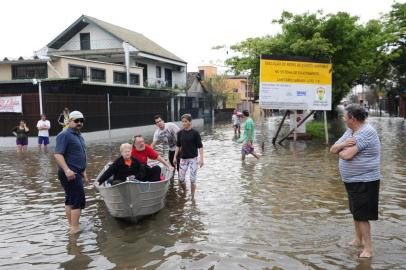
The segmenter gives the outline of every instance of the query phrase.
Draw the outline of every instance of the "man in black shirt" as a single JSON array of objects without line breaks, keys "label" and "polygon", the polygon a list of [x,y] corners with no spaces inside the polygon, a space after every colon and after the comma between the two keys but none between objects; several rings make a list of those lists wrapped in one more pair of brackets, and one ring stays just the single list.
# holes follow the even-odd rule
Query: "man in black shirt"
[{"label": "man in black shirt", "polygon": [[[194,199],[194,195],[196,188],[196,178],[198,166],[202,167],[204,163],[203,158],[203,147],[200,136],[199,132],[193,129],[191,123],[192,119],[190,114],[184,114],[181,118],[183,129],[177,133],[177,143],[174,158],[174,164],[176,164],[176,159],[180,152],[179,178],[179,182],[183,190],[186,191],[186,187],[185,178],[188,168],[190,173],[191,191],[192,199]],[[198,160],[198,155],[201,157]]]}]

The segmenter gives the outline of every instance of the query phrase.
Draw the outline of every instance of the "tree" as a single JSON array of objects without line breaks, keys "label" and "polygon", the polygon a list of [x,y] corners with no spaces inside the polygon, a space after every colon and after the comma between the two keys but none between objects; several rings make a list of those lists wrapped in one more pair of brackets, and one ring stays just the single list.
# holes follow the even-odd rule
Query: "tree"
[{"label": "tree", "polygon": [[222,107],[224,107],[224,105],[227,99],[227,79],[225,75],[215,75],[210,77],[203,80],[203,84],[208,91],[210,91],[212,95],[212,104],[216,109]]},{"label": "tree", "polygon": [[392,69],[392,78],[391,78],[394,83],[393,87],[392,87],[395,91],[406,87],[406,3],[396,3],[392,5],[392,10],[387,14],[384,17],[386,29],[387,32],[390,36],[386,45],[386,48],[389,52],[389,61],[391,65]]},{"label": "tree", "polygon": [[313,14],[308,13],[297,15],[287,12],[283,12],[280,19],[272,22],[282,25],[282,32],[273,36],[267,36],[247,39],[230,47],[240,55],[225,60],[235,74],[249,70],[254,84],[254,90],[258,92],[259,76],[259,59],[261,54],[299,56],[328,59],[333,63],[333,92],[332,97],[333,109],[355,84],[366,83],[376,80],[376,77],[384,77],[388,70],[387,57],[383,48],[386,41],[386,36],[381,22],[374,20],[369,22],[365,25],[359,24],[359,18],[344,12],[325,15],[320,11]]}]

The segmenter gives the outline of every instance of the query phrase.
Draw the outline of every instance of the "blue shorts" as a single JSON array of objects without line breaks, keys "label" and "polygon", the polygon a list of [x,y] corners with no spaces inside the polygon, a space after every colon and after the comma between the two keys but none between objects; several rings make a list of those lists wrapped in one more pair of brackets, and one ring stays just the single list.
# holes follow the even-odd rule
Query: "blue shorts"
[{"label": "blue shorts", "polygon": [[250,146],[249,146],[246,144],[245,143],[242,147],[241,152],[241,154],[246,155],[250,154],[254,152],[254,147]]},{"label": "blue shorts", "polygon": [[28,145],[28,139],[16,139],[16,144],[18,145],[22,145],[23,146]]},{"label": "blue shorts", "polygon": [[73,209],[84,209],[86,203],[84,190],[82,177],[80,173],[76,173],[76,177],[74,180],[68,181],[65,175],[65,174],[62,170],[58,170],[58,178],[60,181],[62,186],[63,186],[65,193],[65,205],[70,206],[72,210]]},{"label": "blue shorts", "polygon": [[38,144],[41,145],[41,144],[48,145],[49,143],[49,137],[41,136],[39,136],[38,139]]}]

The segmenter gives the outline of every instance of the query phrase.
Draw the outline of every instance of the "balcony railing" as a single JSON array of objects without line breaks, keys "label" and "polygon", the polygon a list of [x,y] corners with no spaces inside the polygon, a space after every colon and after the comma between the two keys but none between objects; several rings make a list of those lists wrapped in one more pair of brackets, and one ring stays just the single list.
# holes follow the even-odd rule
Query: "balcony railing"
[{"label": "balcony railing", "polygon": [[158,78],[148,78],[148,80],[144,81],[144,87],[154,88],[159,89],[171,89],[173,88],[182,89],[184,86],[171,80],[167,80]]}]

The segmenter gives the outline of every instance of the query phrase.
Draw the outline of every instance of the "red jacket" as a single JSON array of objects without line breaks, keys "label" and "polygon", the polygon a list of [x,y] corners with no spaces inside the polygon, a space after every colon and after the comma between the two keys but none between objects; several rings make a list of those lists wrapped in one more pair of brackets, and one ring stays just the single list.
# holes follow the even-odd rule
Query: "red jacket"
[{"label": "red jacket", "polygon": [[148,158],[154,160],[155,160],[158,158],[158,154],[150,145],[146,144],[145,145],[145,149],[142,151],[138,151],[133,145],[131,155],[141,163],[143,164],[147,164]]}]

